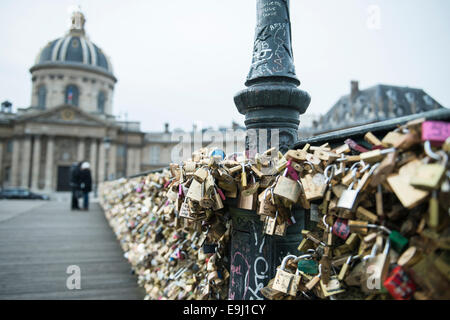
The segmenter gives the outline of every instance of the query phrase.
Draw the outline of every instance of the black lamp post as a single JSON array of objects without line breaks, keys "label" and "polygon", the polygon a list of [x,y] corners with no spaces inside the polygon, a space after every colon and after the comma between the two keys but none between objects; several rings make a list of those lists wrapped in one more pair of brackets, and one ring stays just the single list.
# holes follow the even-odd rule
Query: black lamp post
[{"label": "black lamp post", "polygon": [[[289,0],[257,0],[257,23],[254,44],[252,64],[245,84],[247,88],[237,93],[234,98],[235,105],[240,113],[245,115],[245,124],[247,129],[268,129],[267,136],[269,140],[271,129],[279,129],[279,149],[283,151],[297,141],[298,137],[299,115],[305,112],[310,102],[310,97],[308,93],[297,88],[300,84],[295,72],[291,40],[291,27],[289,11]],[[270,146],[270,140],[267,145]]]},{"label": "black lamp post", "polygon": [[[305,112],[310,102],[309,94],[297,88],[300,83],[295,74],[291,42],[291,29],[289,15],[289,0],[257,0],[257,24],[252,64],[245,84],[247,88],[236,94],[234,100],[239,112],[245,115],[245,124],[248,129],[266,129],[268,134],[258,135],[260,130],[256,130],[256,135],[248,135],[246,150],[259,151],[257,147],[266,143],[270,147],[272,131],[279,130],[279,150],[285,151],[297,141],[298,135],[299,116]],[[230,211],[233,223],[233,230],[231,236],[230,260],[231,267],[229,295],[229,299],[235,300],[264,299],[260,291],[276,273],[275,267],[280,264],[283,257],[288,254],[299,254],[297,248],[300,238],[299,231],[304,229],[304,212],[300,209],[294,209],[293,214],[297,223],[287,228],[287,235],[283,237],[264,235],[262,231],[262,222],[254,211],[243,210],[230,206]],[[259,139],[268,139],[262,143],[261,145]]]}]

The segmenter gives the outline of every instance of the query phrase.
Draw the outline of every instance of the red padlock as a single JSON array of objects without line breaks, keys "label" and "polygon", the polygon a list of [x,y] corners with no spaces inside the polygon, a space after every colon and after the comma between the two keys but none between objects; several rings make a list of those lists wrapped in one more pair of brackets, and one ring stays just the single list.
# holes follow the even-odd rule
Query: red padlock
[{"label": "red padlock", "polygon": [[344,219],[338,218],[335,222],[332,229],[332,233],[337,236],[345,240],[347,239],[350,233],[350,228],[348,225],[348,220]]},{"label": "red padlock", "polygon": [[294,180],[298,180],[299,177],[297,172],[292,166],[292,159],[290,159],[287,163],[287,167],[286,165],[287,170],[287,174],[290,178]]},{"label": "red padlock", "polygon": [[393,269],[391,273],[388,277],[384,282],[384,286],[395,300],[409,300],[413,295],[416,290],[416,287],[414,282],[401,266],[398,266]]}]

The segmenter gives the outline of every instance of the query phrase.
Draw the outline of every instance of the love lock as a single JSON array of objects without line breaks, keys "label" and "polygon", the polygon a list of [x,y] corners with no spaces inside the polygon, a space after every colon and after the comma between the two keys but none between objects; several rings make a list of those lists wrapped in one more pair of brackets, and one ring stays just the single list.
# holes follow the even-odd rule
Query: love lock
[{"label": "love lock", "polygon": [[287,261],[291,259],[297,259],[297,257],[293,255],[287,255],[283,260],[281,266],[277,270],[277,271],[273,285],[273,289],[284,293],[293,296],[297,296],[298,287],[301,277],[298,268],[295,274],[285,271]]}]

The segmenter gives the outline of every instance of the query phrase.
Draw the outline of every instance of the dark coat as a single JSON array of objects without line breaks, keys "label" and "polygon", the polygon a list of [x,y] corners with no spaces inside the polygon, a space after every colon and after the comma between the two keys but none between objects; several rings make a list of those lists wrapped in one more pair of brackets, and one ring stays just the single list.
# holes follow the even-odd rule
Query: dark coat
[{"label": "dark coat", "polygon": [[92,190],[92,181],[90,169],[82,169],[84,170],[80,170],[79,175],[80,187],[81,191],[86,192],[91,192]]},{"label": "dark coat", "polygon": [[70,169],[70,186],[75,189],[79,189],[80,187],[79,175],[80,173],[80,168],[79,164],[73,164]]}]

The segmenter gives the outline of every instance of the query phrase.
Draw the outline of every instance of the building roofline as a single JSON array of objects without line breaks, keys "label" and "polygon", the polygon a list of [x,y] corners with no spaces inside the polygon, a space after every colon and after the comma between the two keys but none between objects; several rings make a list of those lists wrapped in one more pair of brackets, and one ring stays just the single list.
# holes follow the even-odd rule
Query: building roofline
[{"label": "building roofline", "polygon": [[87,65],[79,62],[64,62],[58,61],[60,62],[50,62],[40,63],[33,66],[29,69],[29,72],[32,73],[39,70],[46,69],[56,69],[63,68],[75,70],[80,70],[92,72],[109,78],[116,84],[118,80],[112,73],[105,71],[105,69],[99,67]]}]

